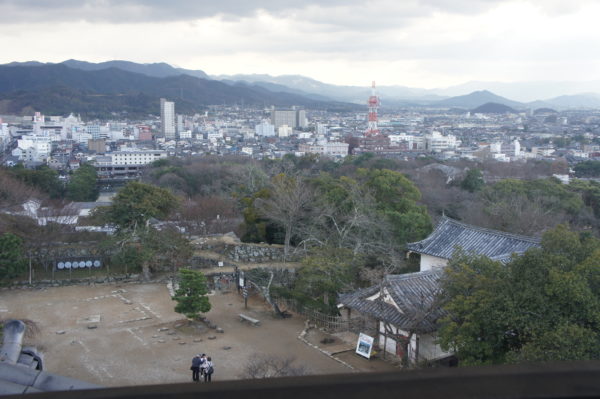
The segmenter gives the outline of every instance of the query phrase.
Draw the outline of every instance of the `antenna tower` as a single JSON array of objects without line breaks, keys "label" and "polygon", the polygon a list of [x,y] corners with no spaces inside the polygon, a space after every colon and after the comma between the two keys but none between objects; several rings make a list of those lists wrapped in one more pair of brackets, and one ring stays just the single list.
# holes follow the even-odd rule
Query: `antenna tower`
[{"label": "antenna tower", "polygon": [[377,111],[380,104],[379,98],[376,94],[375,89],[375,81],[372,82],[372,90],[371,95],[368,100],[368,106],[369,110],[368,115],[368,126],[364,136],[370,137],[371,136],[375,136],[379,134],[379,130],[377,124],[378,117],[377,115]]}]

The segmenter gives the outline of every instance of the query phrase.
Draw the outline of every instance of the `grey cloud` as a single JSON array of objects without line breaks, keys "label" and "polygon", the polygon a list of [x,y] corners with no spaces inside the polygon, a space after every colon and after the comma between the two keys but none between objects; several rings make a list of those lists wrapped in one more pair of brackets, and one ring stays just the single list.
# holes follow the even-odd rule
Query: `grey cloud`
[{"label": "grey cloud", "polygon": [[[347,25],[344,21],[349,18],[351,23],[355,19],[362,21],[366,19],[362,13],[365,9],[378,16],[372,22],[387,24],[392,17],[404,19],[417,16],[425,16],[435,11],[472,14],[484,11],[499,4],[502,0],[404,0],[400,1],[378,0],[261,0],[254,1],[226,0],[215,1],[211,0],[33,0],[0,0],[0,21],[12,23],[46,21],[73,21],[80,20],[122,23],[164,21],[190,20],[219,15],[230,18],[251,16],[261,9],[275,15],[285,15],[291,12],[316,8],[321,11],[321,18],[334,25]],[[331,9],[344,10],[340,15],[328,12]]]},{"label": "grey cloud", "polygon": [[342,0],[304,0],[300,4],[297,0],[262,0],[254,1],[222,0],[218,1],[210,0],[173,0],[167,1],[153,0],[16,0],[0,0],[0,20],[8,22],[33,22],[51,19],[59,21],[85,20],[90,21],[102,21],[119,23],[187,20],[196,19],[218,15],[241,17],[254,15],[259,9],[274,13],[298,8],[299,3],[302,8],[312,5],[327,7],[338,5],[351,5],[362,1]]}]

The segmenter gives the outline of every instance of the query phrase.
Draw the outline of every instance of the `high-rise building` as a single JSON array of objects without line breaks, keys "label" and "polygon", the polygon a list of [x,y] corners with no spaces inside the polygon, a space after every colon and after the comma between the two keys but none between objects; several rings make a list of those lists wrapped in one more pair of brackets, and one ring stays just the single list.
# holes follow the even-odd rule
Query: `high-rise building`
[{"label": "high-rise building", "polygon": [[167,139],[176,139],[176,134],[175,111],[174,102],[167,101],[163,97],[160,100],[162,131],[163,136]]},{"label": "high-rise building", "polygon": [[177,134],[179,135],[183,132],[185,131],[184,126],[184,122],[183,115],[178,114],[177,117]]},{"label": "high-rise building", "polygon": [[307,125],[306,115],[305,110],[299,109],[294,109],[290,110],[271,110],[271,122],[276,129],[283,125],[286,125],[292,128],[305,128]]}]

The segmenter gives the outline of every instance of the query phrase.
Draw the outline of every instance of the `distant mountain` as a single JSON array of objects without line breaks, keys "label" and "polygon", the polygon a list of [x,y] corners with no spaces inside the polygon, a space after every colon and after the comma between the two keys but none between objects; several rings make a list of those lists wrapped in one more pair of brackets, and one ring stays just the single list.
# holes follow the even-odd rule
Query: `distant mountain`
[{"label": "distant mountain", "polygon": [[488,114],[500,114],[515,113],[519,113],[515,109],[503,104],[491,102],[482,105],[470,111],[473,113]]},{"label": "distant mountain", "polygon": [[14,62],[6,64],[0,66],[33,66],[56,65],[61,64],[74,69],[78,69],[88,71],[97,71],[111,68],[115,68],[130,72],[139,73],[148,76],[161,78],[181,75],[183,74],[205,79],[210,79],[207,74],[200,70],[190,70],[174,67],[166,63],[155,63],[143,64],[127,61],[117,60],[95,63],[70,59],[57,64],[53,63],[43,63],[35,61],[21,62]]},{"label": "distant mountain", "polygon": [[284,85],[268,82],[257,82],[239,81],[221,80],[221,82],[231,85],[245,85],[251,87],[260,87],[276,93],[289,93],[299,95],[316,100],[321,101],[335,101],[331,98],[316,94],[294,89]]},{"label": "distant mountain", "polygon": [[545,103],[558,108],[600,108],[600,95],[589,93],[584,94],[568,95],[563,95],[555,98],[549,99],[544,101]]},{"label": "distant mountain", "polygon": [[452,96],[456,96],[475,91],[488,90],[501,96],[523,102],[529,102],[558,97],[564,95],[575,95],[581,93],[587,93],[591,92],[600,93],[600,81],[564,81],[560,82],[552,81],[508,82],[478,81],[474,81],[445,88],[432,89],[431,91],[439,95]]},{"label": "distant mountain", "polygon": [[166,63],[155,63],[143,64],[120,60],[116,60],[98,63],[93,63],[71,59],[61,63],[72,68],[90,71],[112,68],[116,68],[131,72],[143,74],[148,76],[161,78],[166,77],[175,76],[183,74],[205,79],[210,79],[206,73],[200,70],[191,70],[174,67]]},{"label": "distant mountain", "polygon": [[[63,64],[45,64],[34,66],[0,66],[0,97],[3,109],[18,113],[27,108],[45,112],[49,109],[55,109],[60,105],[47,102],[48,96],[53,97],[53,91],[59,91],[62,104],[68,112],[80,112],[84,114],[91,111],[94,105],[101,105],[103,110],[109,109],[110,101],[115,100],[114,107],[111,112],[125,111],[146,114],[151,113],[155,114],[159,112],[158,99],[164,97],[176,101],[176,111],[189,113],[197,111],[208,105],[221,104],[242,104],[265,106],[274,105],[284,107],[295,105],[311,108],[353,108],[351,104],[324,102],[285,92],[274,93],[262,87],[246,84],[238,84],[230,85],[217,81],[198,78],[187,75],[181,75],[159,78],[112,68],[89,71],[71,68]],[[116,97],[122,97],[116,102]]]},{"label": "distant mountain", "polygon": [[460,107],[468,109],[472,109],[488,103],[493,103],[502,104],[511,107],[522,107],[523,104],[504,98],[486,90],[476,91],[466,95],[453,97],[433,103],[432,105],[440,107]]},{"label": "distant mountain", "polygon": [[[426,106],[430,105],[447,106],[456,106],[468,109],[490,102],[495,102],[514,107],[546,107],[555,106],[560,108],[579,107],[597,107],[595,99],[579,97],[581,92],[592,91],[600,92],[600,81],[580,82],[479,82],[475,81],[446,88],[426,89],[403,86],[377,86],[377,92],[381,99],[383,107]],[[324,98],[328,98],[360,104],[364,104],[370,93],[368,82],[363,86],[341,86],[324,83],[313,79],[298,75],[290,75],[274,76],[263,74],[213,76],[214,79],[234,81],[243,81],[258,84],[274,84],[287,87],[294,92],[300,92],[307,95],[314,94]],[[475,92],[489,94],[471,102],[467,99],[455,97],[463,97]],[[577,98],[561,98],[564,93]],[[531,100],[544,98],[552,98],[549,100]],[[443,100],[449,100],[446,104]]]},{"label": "distant mountain", "polygon": [[[380,97],[382,108],[417,107],[428,106],[455,107],[471,109],[489,102],[499,103],[515,108],[525,107],[530,108],[550,107],[559,109],[572,108],[600,108],[600,96],[588,92],[600,92],[600,81],[578,82],[479,82],[475,81],[446,88],[426,89],[403,86],[377,86],[377,93]],[[164,78],[186,75],[204,79],[218,80],[232,87],[242,87],[252,90],[265,89],[270,92],[298,96],[314,101],[354,103],[364,106],[371,93],[368,81],[364,86],[340,86],[326,83],[299,75],[272,76],[264,74],[250,74],[207,76],[203,71],[178,68],[165,63],[142,64],[118,60],[96,63],[74,60],[68,60],[58,64],[44,64],[36,61],[14,62],[3,66],[18,67],[60,65],[89,72],[107,70],[113,68],[157,78]],[[521,103],[513,100],[530,101]],[[546,98],[550,100],[538,100]]]},{"label": "distant mountain", "polygon": [[[213,79],[233,81],[243,81],[258,84],[262,84],[267,83],[281,85],[289,88],[293,90],[308,94],[315,94],[324,98],[328,98],[340,101],[350,102],[364,105],[371,94],[370,82],[366,82],[365,86],[343,86],[324,83],[310,78],[298,75],[288,75],[274,76],[262,74],[253,74],[247,75],[239,74],[237,75],[223,75],[213,76]],[[382,106],[390,105],[425,104],[434,101],[438,101],[447,97],[437,95],[429,90],[402,86],[377,86],[377,92],[382,100]]]}]

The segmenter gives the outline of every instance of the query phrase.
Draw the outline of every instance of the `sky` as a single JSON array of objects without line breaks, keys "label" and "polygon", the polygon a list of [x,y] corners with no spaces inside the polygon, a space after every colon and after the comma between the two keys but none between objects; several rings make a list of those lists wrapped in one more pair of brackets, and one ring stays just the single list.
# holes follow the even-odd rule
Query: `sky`
[{"label": "sky", "polygon": [[592,0],[266,0],[249,1],[233,0],[0,0],[0,63],[19,61],[59,62],[69,59],[97,62],[118,59],[143,63],[162,62],[189,69],[200,69],[211,75],[246,73],[258,73],[276,75],[304,75],[327,83],[364,86],[375,80],[380,84],[427,88],[442,88],[470,81],[575,81],[600,80],[600,1]]}]

